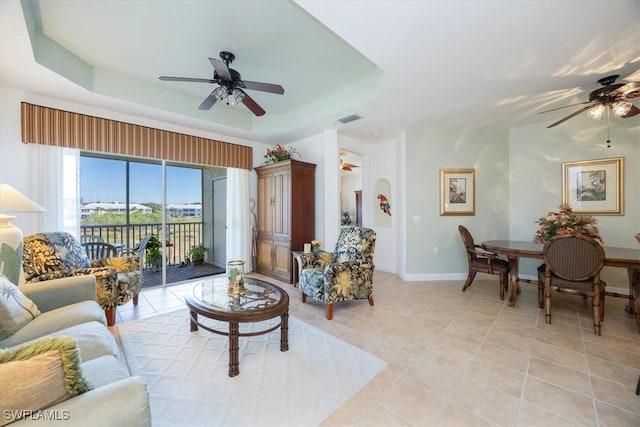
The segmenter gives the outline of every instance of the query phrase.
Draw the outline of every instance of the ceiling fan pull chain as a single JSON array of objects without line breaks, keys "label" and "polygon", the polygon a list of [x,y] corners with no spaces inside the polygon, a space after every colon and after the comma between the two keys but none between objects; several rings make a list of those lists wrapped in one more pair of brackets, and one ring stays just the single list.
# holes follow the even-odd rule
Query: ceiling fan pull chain
[{"label": "ceiling fan pull chain", "polygon": [[607,142],[607,148],[611,148],[610,133],[610,111],[608,107],[607,110],[607,139],[606,144]]}]

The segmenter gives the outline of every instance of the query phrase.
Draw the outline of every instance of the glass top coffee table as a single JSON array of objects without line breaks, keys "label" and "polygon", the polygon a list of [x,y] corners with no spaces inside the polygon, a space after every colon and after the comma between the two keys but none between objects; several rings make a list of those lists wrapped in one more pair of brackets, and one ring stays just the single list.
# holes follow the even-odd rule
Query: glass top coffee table
[{"label": "glass top coffee table", "polygon": [[[191,313],[190,330],[195,332],[199,327],[210,332],[229,337],[229,377],[239,375],[239,337],[254,336],[269,333],[280,327],[280,351],[288,351],[288,318],[289,298],[287,293],[280,287],[258,279],[245,278],[244,285],[246,291],[244,295],[235,297],[227,295],[228,278],[217,278],[200,280],[185,297],[185,301]],[[280,323],[267,329],[253,332],[239,333],[239,323],[250,323],[268,320],[280,316]],[[228,332],[214,329],[199,322],[198,315],[208,318],[229,323]]]}]

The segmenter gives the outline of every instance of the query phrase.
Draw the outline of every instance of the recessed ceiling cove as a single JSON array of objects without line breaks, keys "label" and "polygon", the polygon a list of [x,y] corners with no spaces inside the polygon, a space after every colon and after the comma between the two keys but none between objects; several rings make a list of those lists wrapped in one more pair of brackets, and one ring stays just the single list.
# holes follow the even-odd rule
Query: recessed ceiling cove
[{"label": "recessed ceiling cove", "polygon": [[[338,110],[348,108],[371,97],[377,88],[383,74],[378,67],[293,2],[280,1],[252,2],[210,1],[185,2],[181,1],[35,1],[22,2],[34,56],[37,62],[91,92],[227,126],[254,131],[277,128],[284,130],[333,114]],[[233,52],[236,57],[233,67],[242,71],[242,78],[251,81],[276,82],[286,89],[286,93],[279,97],[263,92],[252,92],[251,96],[268,114],[258,116],[243,105],[221,105],[205,111],[197,108],[211,92],[211,85],[158,81],[160,75],[212,78],[214,71],[207,57],[217,58],[221,51]]]}]

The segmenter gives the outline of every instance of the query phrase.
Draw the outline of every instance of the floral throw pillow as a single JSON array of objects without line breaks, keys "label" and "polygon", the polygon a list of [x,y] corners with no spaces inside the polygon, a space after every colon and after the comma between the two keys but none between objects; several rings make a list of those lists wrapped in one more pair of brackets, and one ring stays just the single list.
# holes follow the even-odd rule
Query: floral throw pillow
[{"label": "floral throw pillow", "polygon": [[10,336],[32,320],[41,314],[34,302],[25,296],[19,288],[8,280],[5,276],[0,275],[0,339],[4,339]]}]

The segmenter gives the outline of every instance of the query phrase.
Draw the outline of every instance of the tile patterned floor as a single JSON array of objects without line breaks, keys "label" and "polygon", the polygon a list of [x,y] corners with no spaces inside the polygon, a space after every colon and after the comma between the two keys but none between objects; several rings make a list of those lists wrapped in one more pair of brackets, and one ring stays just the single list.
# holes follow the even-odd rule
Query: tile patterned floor
[{"label": "tile patterned floor", "polygon": [[[301,303],[298,290],[287,284],[280,284],[291,296],[291,314],[387,361],[388,367],[322,423],[323,427],[348,426],[640,426],[640,398],[633,393],[640,373],[640,335],[632,317],[623,311],[625,299],[608,297],[601,337],[593,335],[589,299],[554,293],[552,325],[545,324],[544,311],[538,309],[535,285],[524,283],[515,308],[511,308],[499,300],[497,279],[479,276],[465,293],[460,292],[462,282],[405,282],[388,273],[375,272],[375,307],[370,307],[366,301],[347,302],[336,305],[332,322],[324,319],[324,307],[314,302]],[[149,316],[183,307],[183,296],[193,286],[189,282],[166,287],[143,290],[137,308],[130,303],[118,309],[118,323]]]}]

